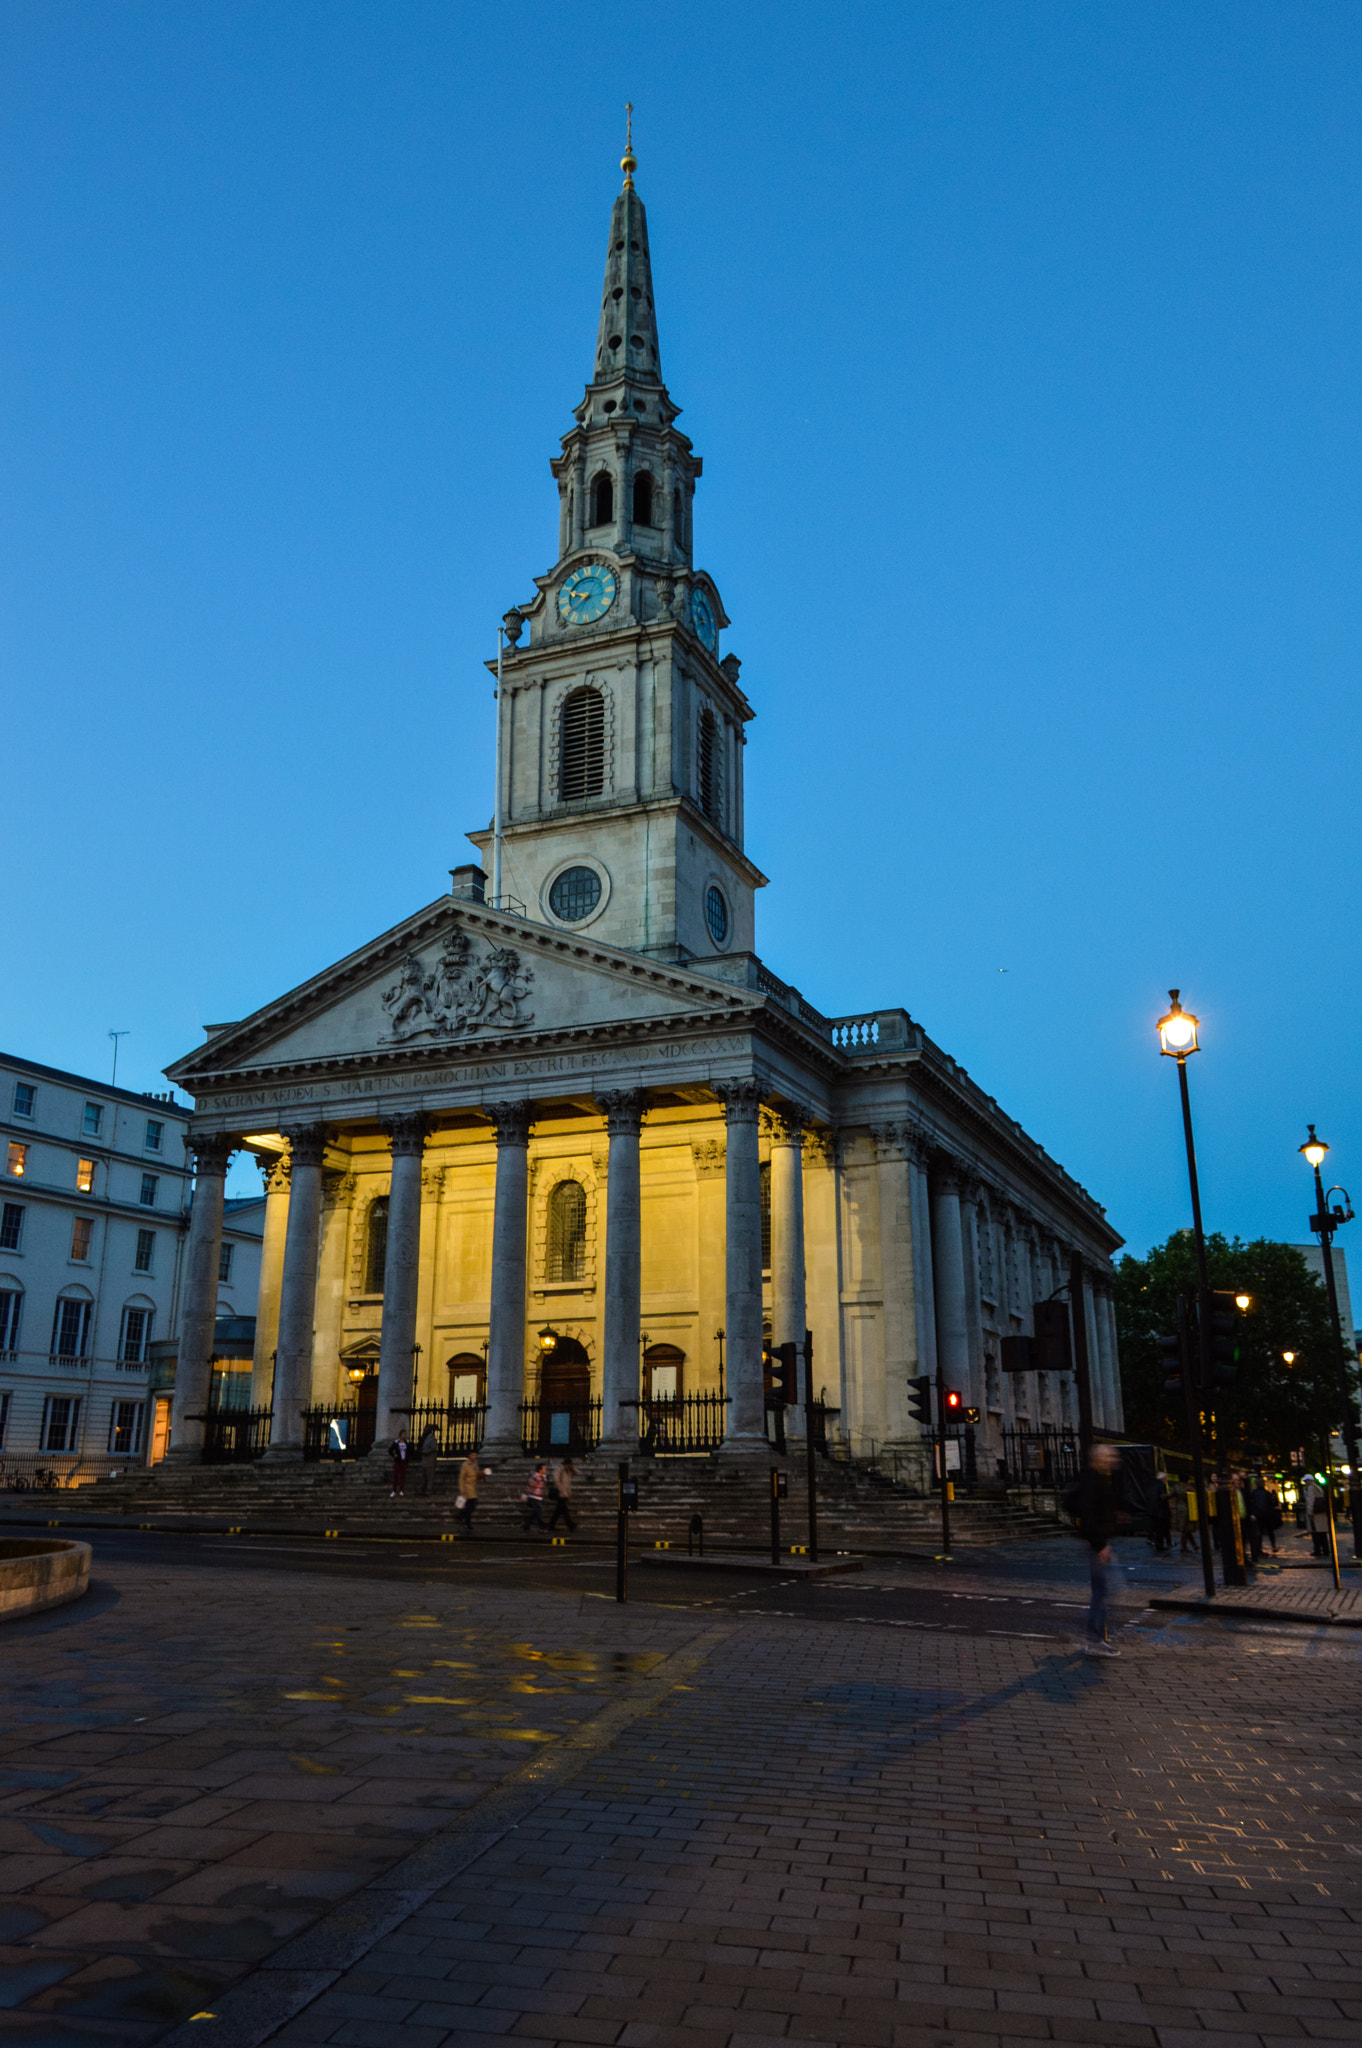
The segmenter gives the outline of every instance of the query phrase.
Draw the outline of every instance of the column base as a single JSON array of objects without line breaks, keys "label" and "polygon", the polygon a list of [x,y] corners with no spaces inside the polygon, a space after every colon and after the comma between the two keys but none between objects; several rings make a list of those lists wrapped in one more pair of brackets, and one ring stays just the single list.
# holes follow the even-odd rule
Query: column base
[{"label": "column base", "polygon": [[721,1458],[737,1456],[749,1458],[755,1455],[768,1455],[773,1457],[781,1455],[762,1431],[744,1435],[730,1434],[725,1437],[718,1454]]},{"label": "column base", "polygon": [[195,1445],[173,1444],[168,1448],[159,1462],[164,1465],[180,1467],[201,1463],[203,1454],[203,1445],[200,1443]]},{"label": "column base", "polygon": [[288,1462],[303,1462],[303,1447],[301,1443],[291,1444],[272,1444],[267,1447],[261,1462],[267,1464],[276,1464]]}]

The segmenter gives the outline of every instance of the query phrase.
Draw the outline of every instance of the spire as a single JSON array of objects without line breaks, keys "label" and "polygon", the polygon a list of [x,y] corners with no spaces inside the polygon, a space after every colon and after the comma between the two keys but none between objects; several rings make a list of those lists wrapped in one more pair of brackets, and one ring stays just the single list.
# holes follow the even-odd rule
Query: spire
[{"label": "spire", "polygon": [[622,409],[631,409],[629,392],[638,385],[656,394],[662,382],[645,209],[633,183],[637,163],[632,144],[632,105],[628,103],[626,149],[620,163],[625,182],[612,210],[594,373],[591,382],[594,387],[621,384],[615,403]]}]

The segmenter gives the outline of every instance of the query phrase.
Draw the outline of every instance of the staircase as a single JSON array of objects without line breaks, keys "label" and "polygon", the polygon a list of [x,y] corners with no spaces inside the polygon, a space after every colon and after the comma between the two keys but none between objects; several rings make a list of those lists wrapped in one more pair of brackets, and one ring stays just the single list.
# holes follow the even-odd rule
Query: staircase
[{"label": "staircase", "polygon": [[[43,1516],[114,1518],[153,1526],[216,1527],[413,1536],[444,1534],[453,1529],[458,1460],[441,1461],[432,1498],[419,1494],[419,1467],[409,1473],[407,1496],[390,1501],[389,1462],[376,1459],[341,1463],[163,1466],[98,1481],[43,1502]],[[692,1515],[702,1515],[707,1549],[765,1549],[769,1542],[769,1472],[774,1462],[789,1474],[789,1496],[781,1505],[781,1545],[802,1544],[808,1539],[803,1459],[756,1456],[633,1460],[641,1500],[632,1527],[632,1545],[645,1548],[662,1541],[684,1549]],[[820,1550],[937,1553],[941,1531],[939,1501],[914,1495],[904,1486],[865,1466],[819,1458],[816,1464]],[[1056,1534],[1057,1523],[996,1495],[958,1496],[951,1508],[952,1547],[984,1546]],[[613,1540],[618,1470],[608,1459],[585,1457],[579,1462],[571,1507],[584,1540]],[[493,1459],[493,1476],[483,1481],[476,1522],[480,1538],[503,1539],[519,1536],[518,1499],[532,1466],[525,1458]]]}]

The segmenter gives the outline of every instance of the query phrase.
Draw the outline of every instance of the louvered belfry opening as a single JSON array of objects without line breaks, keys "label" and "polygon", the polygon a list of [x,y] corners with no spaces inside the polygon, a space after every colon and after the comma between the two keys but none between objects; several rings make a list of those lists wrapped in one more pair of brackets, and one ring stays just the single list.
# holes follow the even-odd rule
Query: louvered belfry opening
[{"label": "louvered belfry opening", "polygon": [[560,800],[566,802],[580,801],[601,795],[604,787],[604,702],[601,692],[589,685],[572,692],[565,701],[561,712]]},{"label": "louvered belfry opening", "polygon": [[548,1206],[547,1257],[547,1279],[549,1283],[580,1281],[585,1275],[586,1201],[584,1188],[577,1181],[565,1180],[552,1190]]},{"label": "louvered belfry opening", "polygon": [[698,776],[700,804],[706,816],[717,822],[720,816],[721,802],[721,766],[720,739],[717,722],[712,712],[707,709],[702,713],[700,724]]},{"label": "louvered belfry opening", "polygon": [[653,506],[653,478],[648,472],[640,472],[634,477],[633,494],[633,523],[651,527],[654,523]]}]

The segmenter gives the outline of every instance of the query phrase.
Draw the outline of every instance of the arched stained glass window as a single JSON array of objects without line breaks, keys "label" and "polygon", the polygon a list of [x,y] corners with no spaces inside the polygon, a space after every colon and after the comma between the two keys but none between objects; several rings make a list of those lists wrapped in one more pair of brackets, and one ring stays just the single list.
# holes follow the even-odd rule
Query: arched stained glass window
[{"label": "arched stained glass window", "polygon": [[549,1198],[548,1211],[546,1278],[551,1283],[580,1281],[585,1275],[586,1223],[586,1198],[584,1189],[577,1181],[565,1180],[556,1185]]}]

